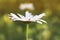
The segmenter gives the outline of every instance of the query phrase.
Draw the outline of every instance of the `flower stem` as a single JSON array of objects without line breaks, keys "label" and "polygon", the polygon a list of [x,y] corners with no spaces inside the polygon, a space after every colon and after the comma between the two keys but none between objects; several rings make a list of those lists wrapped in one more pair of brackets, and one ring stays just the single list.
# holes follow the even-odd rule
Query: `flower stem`
[{"label": "flower stem", "polygon": [[28,34],[29,24],[27,24],[26,31],[26,40],[28,40]]}]

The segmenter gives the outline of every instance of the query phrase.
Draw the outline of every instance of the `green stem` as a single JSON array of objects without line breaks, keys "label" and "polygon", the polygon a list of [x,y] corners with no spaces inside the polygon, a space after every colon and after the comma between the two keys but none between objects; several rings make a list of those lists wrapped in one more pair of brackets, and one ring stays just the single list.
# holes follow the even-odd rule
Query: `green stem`
[{"label": "green stem", "polygon": [[28,40],[28,34],[29,24],[27,24],[26,31],[26,40]]}]

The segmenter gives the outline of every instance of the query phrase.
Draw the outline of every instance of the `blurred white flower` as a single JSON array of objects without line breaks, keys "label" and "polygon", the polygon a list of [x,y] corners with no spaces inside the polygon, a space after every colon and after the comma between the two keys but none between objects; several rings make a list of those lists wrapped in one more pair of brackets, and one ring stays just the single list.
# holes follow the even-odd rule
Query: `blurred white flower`
[{"label": "blurred white flower", "polygon": [[32,3],[22,3],[21,5],[20,3],[19,9],[23,10],[27,9],[34,10],[34,7]]},{"label": "blurred white flower", "polygon": [[[13,21],[24,21],[24,22],[29,22],[30,21],[30,22],[36,22],[40,24],[42,24],[42,22],[47,23],[47,22],[41,19],[43,16],[45,16],[45,13],[39,14],[39,15],[35,15],[34,17],[31,13],[29,13],[29,11],[27,11],[25,12],[25,16],[22,15],[18,13],[17,15],[19,15],[17,16],[15,14],[11,13],[9,14],[9,18],[11,18]],[[20,16],[18,17],[18,16]]]}]

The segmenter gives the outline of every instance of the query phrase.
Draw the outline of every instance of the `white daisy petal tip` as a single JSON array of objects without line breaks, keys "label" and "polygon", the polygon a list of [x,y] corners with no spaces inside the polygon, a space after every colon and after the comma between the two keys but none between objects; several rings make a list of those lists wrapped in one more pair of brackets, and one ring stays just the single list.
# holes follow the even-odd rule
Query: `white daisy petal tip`
[{"label": "white daisy petal tip", "polygon": [[44,20],[40,19],[41,22],[48,23]]},{"label": "white daisy petal tip", "polygon": [[45,23],[47,24],[46,20]]},{"label": "white daisy petal tip", "polygon": [[42,24],[42,22],[41,21],[37,21],[37,23]]},{"label": "white daisy petal tip", "polygon": [[43,16],[46,16],[46,14],[44,13],[40,14]]},{"label": "white daisy petal tip", "polygon": [[47,23],[46,20],[44,23],[48,24]]}]

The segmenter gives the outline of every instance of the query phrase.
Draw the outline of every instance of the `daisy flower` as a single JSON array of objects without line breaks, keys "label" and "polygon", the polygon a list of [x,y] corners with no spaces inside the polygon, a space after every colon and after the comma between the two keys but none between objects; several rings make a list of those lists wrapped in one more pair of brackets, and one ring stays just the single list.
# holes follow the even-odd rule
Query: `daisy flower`
[{"label": "daisy flower", "polygon": [[34,7],[32,3],[22,3],[21,5],[20,3],[19,9],[23,10],[27,9],[34,10]]},{"label": "daisy flower", "polygon": [[[33,16],[35,15],[31,15],[33,14],[28,11],[26,11],[25,14],[25,16],[24,16],[20,14],[18,12],[16,16],[14,13],[10,13],[9,16],[10,19],[12,19],[12,21],[20,21],[28,23],[29,22],[36,22],[40,24],[42,24],[42,22],[47,23],[47,22],[41,19],[44,15],[45,17],[45,13],[44,13],[37,15]],[[30,40],[28,38],[28,34],[29,30],[28,32],[29,28],[29,24],[27,24],[26,29],[26,40]],[[17,15],[18,15],[18,16],[17,17]]]},{"label": "daisy flower", "polygon": [[[21,15],[21,14],[17,13],[17,15],[14,14],[14,13],[11,13],[9,14],[9,18],[11,18],[12,19],[12,21],[23,21],[23,22],[37,22],[37,23],[42,24],[43,21],[44,23],[48,23],[45,21],[41,19],[44,16],[45,16],[45,13],[42,13],[42,14],[36,15],[34,16],[28,11],[25,12],[25,16]],[[17,16],[17,15],[19,15]],[[19,17],[18,17],[19,16]]]}]

